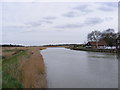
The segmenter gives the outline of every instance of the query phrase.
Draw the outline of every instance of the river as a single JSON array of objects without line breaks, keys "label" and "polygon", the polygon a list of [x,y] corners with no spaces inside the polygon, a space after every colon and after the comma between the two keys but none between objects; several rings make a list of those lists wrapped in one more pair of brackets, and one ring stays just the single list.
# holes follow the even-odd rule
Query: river
[{"label": "river", "polygon": [[115,54],[107,53],[91,52],[83,51],[79,51],[71,50],[63,48],[48,48],[46,49],[41,51],[41,52],[43,56],[46,67],[47,79],[48,88],[117,88],[118,86],[118,61]]}]

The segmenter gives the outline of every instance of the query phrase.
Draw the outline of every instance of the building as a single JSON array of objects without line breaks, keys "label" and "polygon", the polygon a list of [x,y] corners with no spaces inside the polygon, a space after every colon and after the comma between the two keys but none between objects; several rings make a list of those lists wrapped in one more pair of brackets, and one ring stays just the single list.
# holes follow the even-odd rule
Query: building
[{"label": "building", "polygon": [[86,48],[96,48],[103,49],[107,47],[107,43],[103,41],[98,41],[100,42],[89,42],[86,44]]},{"label": "building", "polygon": [[119,51],[120,50],[120,34],[116,40],[116,47]]}]

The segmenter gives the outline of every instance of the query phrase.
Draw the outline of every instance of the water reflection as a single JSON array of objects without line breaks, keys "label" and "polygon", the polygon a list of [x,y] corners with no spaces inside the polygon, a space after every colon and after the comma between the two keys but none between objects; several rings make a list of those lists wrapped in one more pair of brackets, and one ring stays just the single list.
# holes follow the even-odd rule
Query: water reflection
[{"label": "water reflection", "polygon": [[46,50],[41,51],[44,58],[47,69],[48,87],[51,88],[117,88],[118,86],[118,61],[115,54],[101,53],[92,52],[78,51],[70,50],[62,48],[50,48]]}]

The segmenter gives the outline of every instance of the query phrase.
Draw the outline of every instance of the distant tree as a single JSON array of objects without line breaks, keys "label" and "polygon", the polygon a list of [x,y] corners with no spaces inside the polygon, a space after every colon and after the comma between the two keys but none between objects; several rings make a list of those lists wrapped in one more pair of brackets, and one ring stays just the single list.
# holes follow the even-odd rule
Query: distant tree
[{"label": "distant tree", "polygon": [[101,32],[96,30],[94,31],[92,31],[92,32],[88,34],[87,39],[89,41],[96,41],[96,42],[100,40],[101,36]]},{"label": "distant tree", "polygon": [[109,29],[105,30],[102,32],[96,30],[91,32],[91,33],[88,34],[87,39],[89,41],[96,41],[96,42],[100,41],[104,41],[109,45],[107,46],[111,46],[111,47],[115,45],[117,36],[118,36],[118,34],[117,32],[116,34],[114,29]]},{"label": "distant tree", "polygon": [[104,30],[101,35],[101,39],[100,40],[104,41],[109,45],[107,46],[111,46],[111,47],[116,43],[117,33],[115,33],[114,29],[106,29],[108,30]]}]

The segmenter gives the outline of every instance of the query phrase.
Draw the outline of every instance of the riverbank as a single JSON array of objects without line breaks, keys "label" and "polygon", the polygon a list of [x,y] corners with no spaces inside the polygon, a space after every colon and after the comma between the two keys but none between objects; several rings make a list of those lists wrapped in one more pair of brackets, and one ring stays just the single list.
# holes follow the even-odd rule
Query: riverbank
[{"label": "riverbank", "polygon": [[112,53],[117,53],[119,52],[115,49],[98,49],[86,48],[81,47],[83,48],[81,48],[69,47],[69,49],[74,50],[89,51],[94,52],[99,52]]},{"label": "riverbank", "polygon": [[40,47],[4,47],[2,53],[3,51],[2,58],[3,58],[2,61],[3,62],[2,67],[3,67],[2,71],[4,75],[2,76],[3,80],[2,83],[3,88],[46,88],[47,84],[46,79],[45,67],[43,59],[41,53],[40,55],[40,50],[44,49],[46,48]]}]

